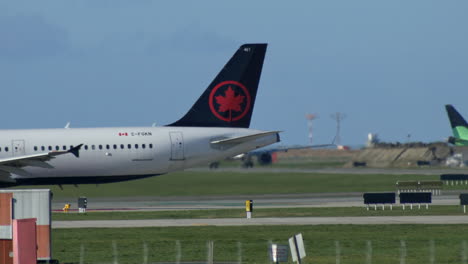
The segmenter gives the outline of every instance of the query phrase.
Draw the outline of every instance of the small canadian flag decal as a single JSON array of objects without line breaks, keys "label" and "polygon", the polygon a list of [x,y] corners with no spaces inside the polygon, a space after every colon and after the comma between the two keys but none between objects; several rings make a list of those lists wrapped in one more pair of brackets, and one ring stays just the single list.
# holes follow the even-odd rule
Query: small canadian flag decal
[{"label": "small canadian flag decal", "polygon": [[128,133],[126,132],[122,133],[118,133],[119,136],[128,136]]}]

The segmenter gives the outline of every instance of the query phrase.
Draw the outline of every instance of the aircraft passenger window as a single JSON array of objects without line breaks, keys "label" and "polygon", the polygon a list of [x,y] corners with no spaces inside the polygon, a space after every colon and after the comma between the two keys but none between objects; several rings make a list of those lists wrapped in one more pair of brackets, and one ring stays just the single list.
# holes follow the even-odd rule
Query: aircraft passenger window
[{"label": "aircraft passenger window", "polygon": [[102,150],[103,146],[102,148],[102,145],[99,145],[99,149]]},{"label": "aircraft passenger window", "polygon": [[131,144],[129,144],[127,145],[128,149],[131,149]]},{"label": "aircraft passenger window", "polygon": [[135,149],[138,149],[138,144],[135,144]]},{"label": "aircraft passenger window", "polygon": [[63,150],[66,150],[66,146],[64,144],[62,147]]},{"label": "aircraft passenger window", "polygon": [[85,150],[88,150],[88,145],[86,145],[84,146]]},{"label": "aircraft passenger window", "polygon": [[124,144],[121,144],[120,147],[122,149],[124,149]]},{"label": "aircraft passenger window", "polygon": [[107,144],[106,147],[106,149],[110,149],[110,145]]},{"label": "aircraft passenger window", "polygon": [[34,151],[37,151],[38,149],[38,147],[36,146],[34,146]]},{"label": "aircraft passenger window", "polygon": [[7,147],[5,147],[5,152],[8,152],[9,150],[9,148]]},{"label": "aircraft passenger window", "polygon": [[45,151],[45,147],[43,146],[41,146],[41,150],[44,151]]},{"label": "aircraft passenger window", "polygon": [[153,144],[149,144],[149,148],[153,149],[151,148],[153,148]]},{"label": "aircraft passenger window", "polygon": [[91,148],[93,150],[95,150],[95,145],[92,145]]},{"label": "aircraft passenger window", "polygon": [[117,145],[115,143],[113,146],[113,149],[117,149]]},{"label": "aircraft passenger window", "polygon": [[0,148],[0,153],[1,151],[1,146]]},{"label": "aircraft passenger window", "polygon": [[146,145],[144,144],[142,144],[142,148],[145,149],[146,147]]},{"label": "aircraft passenger window", "polygon": [[52,150],[52,146],[48,146],[48,150],[51,151]]}]

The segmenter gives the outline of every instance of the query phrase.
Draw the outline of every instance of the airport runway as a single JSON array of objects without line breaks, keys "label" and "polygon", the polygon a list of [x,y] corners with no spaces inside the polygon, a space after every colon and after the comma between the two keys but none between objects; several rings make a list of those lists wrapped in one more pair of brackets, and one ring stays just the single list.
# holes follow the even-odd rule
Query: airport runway
[{"label": "airport runway", "polygon": [[130,220],[116,220],[76,221],[53,221],[52,228],[56,229],[61,228],[111,228],[146,227],[172,227],[195,226],[247,226],[270,225],[328,225],[343,224],[366,225],[411,224],[468,224],[468,216],[382,216],[380,217],[305,217],[283,218],[257,218],[247,219],[237,218],[215,219],[174,219]]},{"label": "airport runway", "polygon": [[[88,198],[88,210],[119,211],[133,210],[152,211],[221,209],[242,209],[245,205],[245,200],[250,199],[254,200],[254,208],[333,207],[339,207],[364,206],[361,192],[351,192],[347,193],[321,193],[299,194],[279,194],[238,196],[180,197],[139,197],[117,198]],[[96,221],[53,221],[52,228],[111,228],[134,227],[159,227],[182,226],[231,226],[254,225],[312,225],[335,224],[356,224],[360,225],[375,224],[468,224],[468,216],[383,216],[381,217],[303,217],[287,218],[219,219],[172,219]],[[430,169],[426,170],[364,169],[330,169],[302,170],[259,168],[254,171],[266,171],[274,173],[295,172],[341,173],[382,174],[429,174],[454,173],[454,170],[436,170]],[[460,191],[443,191],[443,195],[434,195],[432,205],[459,205],[459,197]],[[76,201],[54,200],[52,206],[54,210],[60,210],[66,202],[72,203],[72,210],[77,208]],[[227,169],[249,172],[251,170],[236,169]]]},{"label": "airport runway", "polygon": [[[364,206],[362,197],[363,193],[354,192],[352,193],[321,193],[281,195],[262,195],[240,196],[220,196],[198,197],[140,197],[118,198],[88,198],[88,210],[115,211],[138,210],[145,211],[195,210],[210,209],[239,209],[245,207],[245,200],[249,199],[253,200],[255,208],[273,208],[328,207],[339,207]],[[433,195],[433,205],[459,205],[459,192],[447,192],[442,195]],[[61,210],[66,202],[71,203],[73,209],[77,209],[77,201],[53,200],[52,209],[56,211]]]},{"label": "airport runway", "polygon": [[[363,206],[363,202],[362,193],[352,192],[347,193],[322,193],[300,194],[285,195],[281,194],[234,196],[187,197],[143,197],[113,198],[88,198],[88,209],[93,210],[187,210],[212,209],[224,209],[243,208],[245,200],[249,199],[254,200],[254,207],[259,208],[292,207],[336,207]],[[216,171],[232,171],[244,173],[258,172],[281,173],[295,172],[302,173],[328,173],[361,174],[402,174],[437,175],[445,173],[463,173],[465,170],[457,169],[413,169],[359,168],[341,168],[307,169],[273,168],[258,167],[253,169],[231,168],[221,168]],[[459,204],[459,200],[458,196],[460,192],[447,191],[443,191],[443,195],[437,196],[433,196],[433,204],[438,205],[454,205]],[[65,203],[70,203],[73,209],[77,209],[77,199],[69,200],[59,199],[54,199],[52,205],[53,210],[61,210]],[[207,171],[210,169],[204,168],[197,168],[190,171]]]}]

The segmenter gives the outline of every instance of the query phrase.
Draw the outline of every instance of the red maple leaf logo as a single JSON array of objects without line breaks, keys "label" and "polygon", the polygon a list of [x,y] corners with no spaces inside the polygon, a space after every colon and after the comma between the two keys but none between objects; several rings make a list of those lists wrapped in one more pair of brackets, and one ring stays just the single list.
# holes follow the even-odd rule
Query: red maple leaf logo
[{"label": "red maple leaf logo", "polygon": [[234,111],[238,112],[242,111],[241,106],[241,105],[244,101],[245,96],[241,95],[236,96],[234,90],[233,90],[230,85],[226,91],[224,96],[220,95],[215,97],[217,104],[219,104],[218,112],[224,112],[229,111],[229,120],[232,120],[232,111]]},{"label": "red maple leaf logo", "polygon": [[242,84],[236,81],[223,81],[215,86],[211,91],[209,97],[208,103],[210,109],[214,116],[223,121],[228,122],[232,122],[237,121],[241,119],[248,114],[250,109],[251,99],[248,89]]}]

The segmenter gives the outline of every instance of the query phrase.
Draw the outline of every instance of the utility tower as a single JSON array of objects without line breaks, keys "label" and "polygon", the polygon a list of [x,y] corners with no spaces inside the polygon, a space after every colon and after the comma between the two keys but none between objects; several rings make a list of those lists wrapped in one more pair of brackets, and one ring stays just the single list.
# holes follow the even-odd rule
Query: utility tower
[{"label": "utility tower", "polygon": [[346,117],[347,116],[343,113],[337,112],[331,115],[331,118],[336,121],[336,134],[334,139],[333,142],[335,144],[338,146],[342,145],[341,144],[340,132],[341,128],[341,121],[343,121]]},{"label": "utility tower", "polygon": [[314,114],[306,114],[306,117],[308,125],[308,136],[310,145],[312,145],[313,141],[313,124],[312,126],[313,120],[314,120],[318,118],[318,115]]}]

